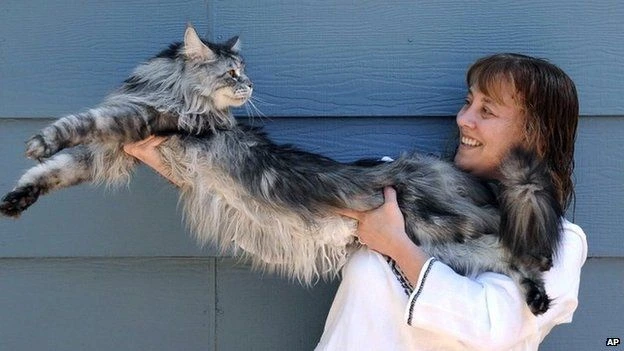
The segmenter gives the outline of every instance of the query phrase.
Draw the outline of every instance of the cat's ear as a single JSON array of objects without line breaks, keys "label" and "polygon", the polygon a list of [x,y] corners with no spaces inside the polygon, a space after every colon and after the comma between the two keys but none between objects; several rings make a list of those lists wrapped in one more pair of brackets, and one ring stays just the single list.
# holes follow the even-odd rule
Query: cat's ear
[{"label": "cat's ear", "polygon": [[213,59],[215,55],[211,49],[205,44],[204,44],[191,24],[188,24],[185,31],[184,40],[184,53],[188,58],[195,59],[209,60]]},{"label": "cat's ear", "polygon": [[239,53],[241,49],[241,42],[238,36],[235,36],[227,41],[226,44],[226,45],[230,50],[231,51],[235,53]]}]

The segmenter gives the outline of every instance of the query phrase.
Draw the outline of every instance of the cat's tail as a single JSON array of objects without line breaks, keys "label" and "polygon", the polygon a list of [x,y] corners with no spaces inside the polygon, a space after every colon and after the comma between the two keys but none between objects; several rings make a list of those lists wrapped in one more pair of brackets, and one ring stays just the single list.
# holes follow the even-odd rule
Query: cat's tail
[{"label": "cat's tail", "polygon": [[551,266],[560,241],[560,227],[563,210],[556,198],[554,186],[546,165],[538,159],[535,154],[519,148],[514,148],[503,161],[500,170],[504,179],[501,183],[499,198],[501,214],[500,234],[503,244],[510,249],[514,256],[537,263],[541,270],[548,270]]}]

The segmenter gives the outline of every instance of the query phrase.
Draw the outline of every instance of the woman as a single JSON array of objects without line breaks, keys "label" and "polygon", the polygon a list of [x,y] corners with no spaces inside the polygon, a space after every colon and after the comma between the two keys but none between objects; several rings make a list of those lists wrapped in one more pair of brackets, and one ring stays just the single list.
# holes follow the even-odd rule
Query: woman
[{"label": "woman", "polygon": [[[444,264],[429,257],[407,238],[394,190],[384,189],[386,201],[382,207],[368,212],[342,211],[341,214],[359,220],[358,237],[369,248],[355,252],[343,270],[343,278],[328,317],[318,350],[536,350],[543,339],[556,324],[570,322],[577,305],[581,268],[586,259],[587,247],[585,235],[579,227],[562,219],[562,241],[552,268],[545,275],[547,293],[553,300],[552,307],[544,314],[536,317],[529,311],[523,297],[510,278],[497,273],[484,273],[474,277],[462,277]],[[521,145],[535,151],[549,166],[561,205],[567,209],[573,193],[572,177],[574,144],[578,119],[578,101],[574,84],[563,71],[546,61],[515,54],[501,54],[479,59],[467,72],[468,93],[464,105],[457,115],[460,143],[453,161],[460,169],[486,179],[501,179],[497,168],[502,158],[512,146]],[[400,282],[406,279],[413,286],[408,296]]]},{"label": "woman", "polygon": [[[387,202],[379,208],[365,213],[345,209],[341,214],[359,220],[358,237],[368,247],[353,253],[343,271],[343,278],[328,316],[317,350],[535,350],[549,331],[557,324],[569,322],[576,307],[581,267],[588,251],[585,236],[579,227],[562,219],[562,243],[551,270],[545,273],[547,294],[554,300],[551,307],[545,314],[535,317],[528,308],[521,293],[510,278],[497,273],[485,273],[472,277],[460,276],[444,264],[428,256],[408,239],[394,189],[388,188],[383,190]],[[546,61],[516,54],[500,54],[481,59],[470,68],[467,75],[468,92],[465,106],[458,112],[459,145],[453,162],[461,169],[486,179],[500,179],[498,165],[508,150],[516,144],[532,149],[548,163],[561,205],[566,209],[573,193],[572,180],[574,142],[578,117],[578,102],[574,84],[564,72]],[[126,151],[159,170],[160,159],[152,148],[162,140],[153,138],[126,147]]]}]

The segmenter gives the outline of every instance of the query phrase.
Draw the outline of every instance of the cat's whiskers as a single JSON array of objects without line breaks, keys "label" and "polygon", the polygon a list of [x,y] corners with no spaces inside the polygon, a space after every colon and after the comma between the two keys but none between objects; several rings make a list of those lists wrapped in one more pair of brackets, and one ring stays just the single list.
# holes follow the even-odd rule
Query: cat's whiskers
[{"label": "cat's whiskers", "polygon": [[254,94],[251,98],[252,99],[256,102],[260,103],[264,105],[268,105],[275,106],[278,104],[271,103],[264,99],[259,97],[259,96]]},{"label": "cat's whiskers", "polygon": [[255,99],[252,97],[249,99],[248,99],[245,105],[246,107],[250,107],[249,110],[251,112],[249,116],[254,117],[254,112],[257,113],[258,117],[261,119],[266,118],[266,116],[256,105],[253,100]]}]

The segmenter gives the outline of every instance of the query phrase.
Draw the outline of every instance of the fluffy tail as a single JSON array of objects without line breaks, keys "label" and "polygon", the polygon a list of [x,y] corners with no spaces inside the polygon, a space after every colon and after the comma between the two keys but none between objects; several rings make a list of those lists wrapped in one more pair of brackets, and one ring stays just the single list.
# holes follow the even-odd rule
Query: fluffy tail
[{"label": "fluffy tail", "polygon": [[536,262],[542,270],[548,270],[552,265],[552,260],[556,253],[560,239],[560,227],[563,211],[560,204],[556,199],[555,190],[546,165],[538,160],[537,156],[532,153],[522,149],[517,148],[512,150],[503,162],[501,169],[503,180],[499,197],[501,214],[500,233],[501,239],[504,245],[509,248],[515,257]]}]

